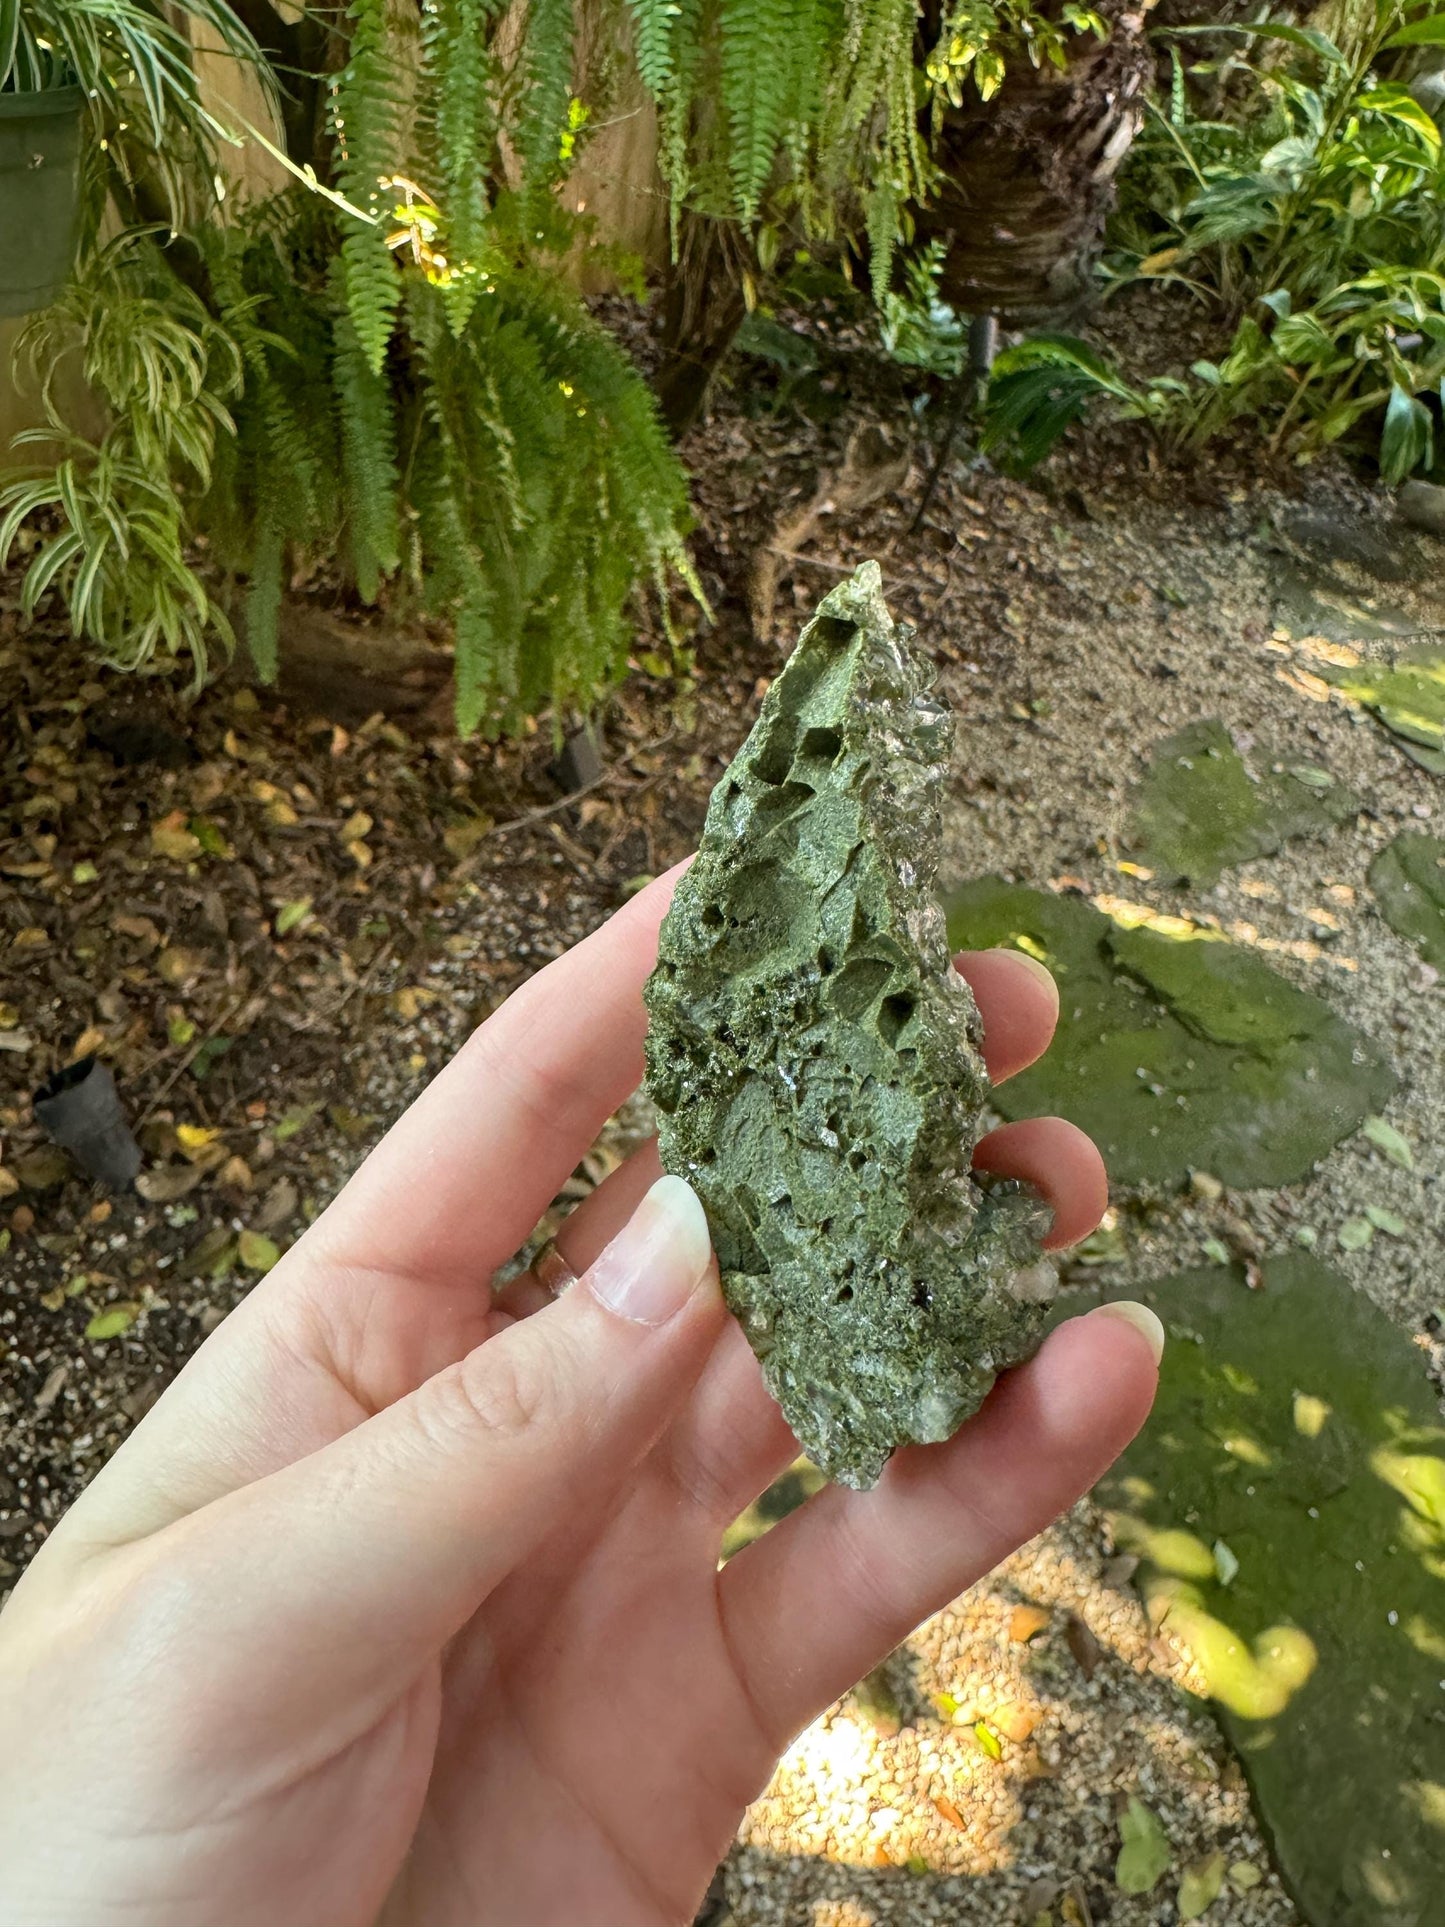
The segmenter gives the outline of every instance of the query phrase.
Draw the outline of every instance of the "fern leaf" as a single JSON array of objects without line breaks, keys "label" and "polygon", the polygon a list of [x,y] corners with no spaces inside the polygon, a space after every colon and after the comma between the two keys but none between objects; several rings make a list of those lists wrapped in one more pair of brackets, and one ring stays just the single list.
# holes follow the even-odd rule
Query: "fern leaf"
[{"label": "fern leaf", "polygon": [[382,578],[395,572],[400,565],[395,428],[390,385],[371,370],[347,314],[337,317],[332,373],[337,392],[347,516],[356,584],[363,601],[375,602]]},{"label": "fern leaf", "polygon": [[338,176],[341,193],[368,218],[364,222],[351,217],[341,246],[352,324],[374,374],[380,372],[393,329],[400,296],[398,271],[387,247],[388,182],[397,169],[400,111],[396,93],[387,0],[352,0],[348,10],[351,35],[348,63],[337,78],[333,113],[341,159]]},{"label": "fern leaf", "polygon": [[424,43],[426,80],[431,96],[441,206],[447,223],[447,256],[454,268],[475,263],[483,248],[488,201],[488,180],[498,133],[496,93],[499,81],[490,38],[499,0],[435,0]]},{"label": "fern leaf", "polygon": [[525,68],[520,113],[515,139],[526,185],[533,188],[550,186],[557,178],[562,165],[563,137],[567,130],[568,104],[572,96],[575,27],[574,0],[529,0],[526,23]]},{"label": "fern leaf", "polygon": [[463,737],[474,733],[490,720],[495,710],[497,639],[488,600],[479,586],[461,597],[455,617],[455,714],[458,731]]},{"label": "fern leaf", "polygon": [[667,98],[674,70],[674,31],[682,11],[676,0],[626,0],[632,17],[635,59],[642,81],[657,102],[662,105]]},{"label": "fern leaf", "polygon": [[757,218],[762,193],[773,167],[784,128],[788,77],[785,63],[777,58],[778,39],[787,34],[791,0],[725,0],[721,21],[722,45],[722,97],[728,121],[729,160],[738,214],[747,223]]}]

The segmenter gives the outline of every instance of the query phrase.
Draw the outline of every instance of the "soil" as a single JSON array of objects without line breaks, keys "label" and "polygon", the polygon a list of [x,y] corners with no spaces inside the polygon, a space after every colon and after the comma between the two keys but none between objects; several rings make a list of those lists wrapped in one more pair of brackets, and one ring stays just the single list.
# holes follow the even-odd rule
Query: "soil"
[{"label": "soil", "polygon": [[[817,502],[819,471],[840,473],[860,425],[898,432],[899,408],[887,384],[824,366],[802,414],[786,394],[726,387],[684,449],[698,486],[696,554],[713,621],[695,625],[696,680],[634,674],[600,719],[601,776],[581,795],[559,789],[550,733],[500,746],[457,743],[410,666],[358,721],[353,688],[314,666],[293,694],[222,678],[190,704],[166,676],[127,680],[95,669],[50,613],[23,629],[13,576],[0,591],[0,1258],[0,1599],[61,1512],[268,1262],[303,1229],[477,1020],[695,842],[708,796],[806,610],[857,560],[879,558],[895,613],[916,623],[962,716],[948,832],[950,868],[1213,916],[1389,1048],[1402,1082],[1389,1116],[1414,1150],[1408,1171],[1360,1137],[1339,1147],[1304,1186],[1231,1194],[1209,1184],[1114,1198],[1115,1232],[1072,1277],[1115,1284],[1196,1264],[1207,1239],[1243,1254],[1314,1235],[1316,1247],[1412,1332],[1439,1377],[1445,1092],[1439,983],[1377,915],[1364,878],[1371,856],[1401,828],[1439,828],[1445,793],[1373,723],[1310,687],[1308,646],[1280,626],[1280,572],[1327,567],[1280,531],[1298,510],[1380,534],[1407,574],[1386,593],[1420,629],[1445,623],[1428,587],[1441,553],[1341,468],[1263,475],[1252,449],[1170,471],[1140,435],[1078,434],[1031,484],[1005,478],[958,451],[919,530],[911,529],[927,451],[899,488],[846,513]],[[1283,1927],[1294,1919],[1235,1763],[1196,1701],[1182,1657],[1154,1635],[1087,1503],[922,1630],[897,1663],[914,1681],[913,1709],[890,1735],[849,1699],[802,1736],[747,1822],[723,1886],[736,1927],[1068,1920],[1133,1927],[1174,1921],[1179,1871],[1222,1848],[1235,1880],[1210,1918]],[[1242,867],[1196,903],[1120,870],[1124,801],[1152,741],[1204,714],[1223,717],[1244,749],[1300,752],[1355,787],[1365,808],[1331,835]],[[45,1077],[88,1050],[110,1063],[145,1152],[144,1196],[99,1194],[45,1143],[29,1101]],[[1120,1805],[1134,1792],[1164,1819],[1175,1862],[1155,1893],[1126,1897],[1113,1884]],[[772,634],[752,635],[748,600],[758,552],[804,521],[780,564]],[[1338,1231],[1368,1200],[1399,1213],[1406,1234],[1342,1251]],[[621,1119],[554,1206],[554,1216],[591,1187],[646,1118]],[[1379,583],[1332,559],[1327,573],[1368,604]],[[1019,1637],[1021,1603],[1043,1614],[1033,1634]],[[107,1310],[124,1329],[88,1339]]]}]

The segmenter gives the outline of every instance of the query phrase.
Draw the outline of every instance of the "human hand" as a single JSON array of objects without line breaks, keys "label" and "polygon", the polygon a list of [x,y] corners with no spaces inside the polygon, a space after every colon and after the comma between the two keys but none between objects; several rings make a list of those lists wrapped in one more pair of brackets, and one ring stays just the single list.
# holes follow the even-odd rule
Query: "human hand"
[{"label": "human hand", "polygon": [[[570,1217],[557,1242],[582,1283],[555,1302],[527,1275],[494,1299],[489,1284],[641,1073],[642,990],[673,879],[666,878],[513,995],[403,1118],[328,1210],[204,1346],[53,1533],[0,1617],[0,1920],[27,1927],[681,1927],[789,1738],[935,1610],[1044,1525],[1095,1480],[1144,1420],[1156,1382],[1152,1334],[1112,1308],[1063,1325],[951,1443],[898,1453],[873,1493],[827,1489],[718,1571],[721,1532],[797,1452],[740,1330],[724,1311],[697,1198],[642,1149]],[[1106,1200],[1102,1165],[1090,1141],[1058,1119],[999,1129],[978,1146],[978,1165],[1036,1183],[1054,1205],[1056,1246],[1088,1232]],[[1019,1071],[1046,1048],[1058,1010],[1051,979],[1012,952],[960,958],[983,1013],[992,1076]]]}]

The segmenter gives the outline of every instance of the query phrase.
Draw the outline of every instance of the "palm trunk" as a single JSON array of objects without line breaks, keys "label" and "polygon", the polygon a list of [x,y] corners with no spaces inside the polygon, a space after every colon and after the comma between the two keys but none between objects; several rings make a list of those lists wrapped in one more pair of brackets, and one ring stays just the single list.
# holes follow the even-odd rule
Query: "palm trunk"
[{"label": "palm trunk", "polygon": [[939,289],[958,310],[1030,323],[1073,307],[1087,294],[1117,171],[1139,125],[1151,62],[1144,35],[1145,14],[1117,0],[1099,0],[1098,10],[1111,27],[1107,41],[1072,35],[1066,68],[1014,59],[998,94],[987,103],[974,99],[946,115],[937,152],[943,178],[930,203],[917,213],[917,231],[922,241],[941,238],[948,244]]}]

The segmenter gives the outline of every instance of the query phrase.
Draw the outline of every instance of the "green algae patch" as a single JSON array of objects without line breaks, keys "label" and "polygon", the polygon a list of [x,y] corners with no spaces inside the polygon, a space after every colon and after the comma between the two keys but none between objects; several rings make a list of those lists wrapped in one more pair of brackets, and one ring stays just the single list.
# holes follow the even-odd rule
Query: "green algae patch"
[{"label": "green algae patch", "polygon": [[648,985],[647,1087],[658,1110],[662,1165],[694,1185],[708,1215],[725,1293],[802,1448],[827,1477],[856,1488],[873,1484],[896,1446],[947,1439],[978,1406],[999,1372],[1035,1347],[1046,1312],[1016,1276],[1036,1258],[1048,1213],[1019,1185],[979,1182],[970,1169],[989,1094],[976,1004],[952,965],[935,879],[941,844],[940,796],[951,744],[952,720],[885,605],[875,563],[827,596],[767,694],[755,727],[713,795],[698,857],[679,885],[660,935],[658,963]]},{"label": "green algae patch", "polygon": [[[1158,1402],[1144,1431],[1097,1490],[1120,1547],[1141,1556],[1139,1583],[1152,1616],[1186,1651],[1242,1761],[1284,1877],[1312,1927],[1431,1927],[1438,1919],[1445,1846],[1445,1430],[1418,1350],[1368,1299],[1315,1259],[1294,1254],[1265,1261],[1259,1290],[1249,1290],[1238,1267],[1213,1267],[1174,1276],[1144,1292],[1168,1329]],[[1059,1316],[1095,1302],[1080,1295],[1060,1302]]]},{"label": "green algae patch", "polygon": [[1445,969],[1445,840],[1416,833],[1401,834],[1373,860],[1368,878],[1387,922],[1396,933],[1415,946],[1425,961],[1438,969]]},{"label": "green algae patch", "polygon": [[996,1089],[992,1102],[1009,1119],[1057,1113],[1093,1135],[1115,1182],[1168,1184],[1203,1168],[1235,1187],[1292,1183],[1387,1100],[1396,1082],[1379,1048],[1320,1000],[1292,986],[1252,951],[1209,930],[1126,928],[1077,896],[1057,896],[986,876],[949,896],[949,934],[955,948],[1020,947],[1046,963],[1060,984],[1060,1021],[1054,1044],[1040,1063]]},{"label": "green algae patch", "polygon": [[1275,851],[1294,836],[1323,834],[1357,810],[1358,798],[1325,770],[1310,764],[1276,764],[1253,777],[1223,722],[1213,719],[1193,723],[1155,746],[1133,802],[1128,831],[1130,846],[1160,881],[1209,887],[1225,869]]}]

